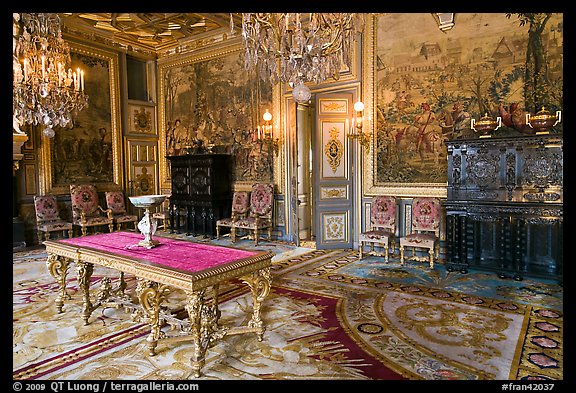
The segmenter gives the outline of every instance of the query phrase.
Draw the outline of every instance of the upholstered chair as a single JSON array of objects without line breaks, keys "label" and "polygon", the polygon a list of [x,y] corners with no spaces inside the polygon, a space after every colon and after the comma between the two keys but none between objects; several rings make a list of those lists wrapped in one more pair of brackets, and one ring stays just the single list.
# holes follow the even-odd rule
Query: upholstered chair
[{"label": "upholstered chair", "polygon": [[262,230],[267,229],[268,239],[271,240],[272,230],[272,219],[274,200],[274,188],[272,183],[257,183],[252,186],[250,194],[250,204],[247,217],[236,220],[233,224],[232,228],[234,235],[232,239],[233,243],[236,240],[235,235],[238,230],[244,230],[252,233],[255,241],[255,245],[258,245],[259,235]]},{"label": "upholstered chair", "polygon": [[394,251],[394,243],[396,227],[396,216],[397,206],[396,199],[391,196],[376,196],[373,200],[371,207],[370,228],[359,235],[359,258],[363,258],[363,249],[366,244],[370,244],[370,253],[374,253],[374,249],[375,245],[379,245],[384,248],[385,263],[389,261],[389,249],[391,245]]},{"label": "upholstered chair", "polygon": [[157,211],[153,212],[152,216],[157,222],[157,228],[166,231],[168,228],[168,224],[170,217],[170,201],[168,196],[161,205],[157,207]]},{"label": "upholstered chair", "polygon": [[71,184],[70,189],[72,206],[73,220],[73,224],[81,228],[82,236],[87,235],[87,228],[93,228],[95,231],[97,227],[108,226],[109,232],[113,232],[114,226],[113,214],[111,209],[105,209],[100,206],[98,200],[98,195],[95,186],[91,184]]},{"label": "upholstered chair", "polygon": [[237,240],[235,239],[236,231],[234,224],[237,220],[246,217],[249,209],[250,202],[249,198],[250,194],[248,191],[235,191],[233,194],[231,210],[231,217],[228,217],[217,220],[216,225],[216,238],[220,240],[221,232],[221,228],[226,227],[230,228],[230,235],[233,242]]},{"label": "upholstered chair", "polygon": [[400,238],[400,260],[403,265],[405,258],[405,247],[412,247],[413,252],[411,256],[416,257],[416,248],[422,248],[428,250],[430,268],[434,269],[434,259],[438,258],[439,248],[439,233],[441,217],[441,204],[439,198],[429,197],[414,197],[412,203],[412,210],[411,217],[412,233]]},{"label": "upholstered chair", "polygon": [[44,240],[49,240],[51,232],[67,232],[69,238],[73,237],[73,223],[63,220],[60,215],[60,211],[58,206],[56,197],[52,195],[46,195],[44,196],[34,196],[34,203],[39,242],[42,243],[42,233],[44,233]]},{"label": "upholstered chair", "polygon": [[134,230],[137,230],[138,216],[129,214],[127,212],[125,201],[124,193],[121,191],[109,191],[105,193],[105,195],[107,208],[111,210],[114,223],[118,231],[122,229],[122,224],[127,223],[133,222]]}]

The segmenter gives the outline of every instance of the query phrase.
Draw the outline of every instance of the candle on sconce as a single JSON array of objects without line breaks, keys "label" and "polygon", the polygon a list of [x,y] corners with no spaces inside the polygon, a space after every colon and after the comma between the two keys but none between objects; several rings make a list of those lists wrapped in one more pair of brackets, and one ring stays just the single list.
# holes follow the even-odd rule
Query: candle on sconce
[{"label": "candle on sconce", "polygon": [[73,72],[73,76],[74,90],[77,90],[78,83],[77,82],[77,76],[76,72]]},{"label": "candle on sconce", "polygon": [[85,71],[81,70],[81,91],[84,91],[84,72]]},{"label": "candle on sconce", "polygon": [[346,118],[345,123],[345,127],[348,132],[350,132],[349,124],[349,120],[350,119]]},{"label": "candle on sconce", "polygon": [[77,68],[77,85],[75,85],[76,90],[79,91],[80,91],[80,68]]}]

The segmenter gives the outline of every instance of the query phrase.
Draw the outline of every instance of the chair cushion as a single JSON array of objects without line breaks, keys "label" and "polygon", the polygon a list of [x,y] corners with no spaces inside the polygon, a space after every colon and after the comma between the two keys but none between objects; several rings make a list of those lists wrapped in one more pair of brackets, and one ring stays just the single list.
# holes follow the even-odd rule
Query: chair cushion
[{"label": "chair cushion", "polygon": [[266,228],[270,226],[270,221],[268,220],[259,220],[258,224],[257,226],[257,221],[255,217],[248,217],[237,220],[234,224],[234,227],[244,229],[259,229]]},{"label": "chair cushion", "polygon": [[138,219],[139,218],[135,215],[131,215],[125,214],[123,215],[117,215],[113,216],[113,218],[116,223],[133,222],[137,221]]},{"label": "chair cushion", "polygon": [[119,214],[126,213],[124,194],[120,191],[111,191],[105,193],[107,208],[111,209],[113,214]]},{"label": "chair cushion", "polygon": [[72,223],[61,220],[57,220],[53,221],[43,222],[44,223],[38,225],[38,230],[45,232],[48,232],[64,230],[71,230],[73,227]]},{"label": "chair cushion", "polygon": [[223,226],[230,227],[233,225],[233,221],[232,218],[222,218],[224,219],[217,220],[216,223],[217,226]]},{"label": "chair cushion", "polygon": [[89,184],[75,185],[70,185],[71,199],[74,216],[78,215],[77,210],[84,212],[87,217],[94,216],[99,216],[98,209],[98,197],[96,189],[93,185]]},{"label": "chair cushion", "polygon": [[414,197],[412,204],[412,219],[413,229],[435,231],[439,229],[441,217],[441,206],[439,198],[425,197]]},{"label": "chair cushion", "polygon": [[232,208],[232,212],[239,214],[246,214],[248,210],[250,201],[249,197],[249,193],[245,191],[237,191],[233,193]]},{"label": "chair cushion", "polygon": [[250,197],[250,206],[251,214],[262,216],[266,216],[271,214],[273,205],[274,197],[273,185],[268,183],[257,183],[253,185]]},{"label": "chair cushion", "polygon": [[396,218],[396,199],[391,196],[376,196],[373,200],[371,208],[371,222],[373,226],[392,228],[395,228]]},{"label": "chair cushion", "polygon": [[430,248],[434,248],[436,242],[438,237],[433,234],[429,233],[414,233],[406,236],[400,239],[400,245],[415,247]]},{"label": "chair cushion", "polygon": [[46,196],[34,196],[34,203],[36,215],[36,220],[39,222],[48,221],[52,221],[60,219],[59,214],[59,210],[56,198],[50,194]]},{"label": "chair cushion", "polygon": [[366,241],[368,242],[381,241],[385,242],[394,237],[394,233],[390,231],[383,229],[374,229],[376,230],[371,230],[363,233],[359,235],[359,241]]},{"label": "chair cushion", "polygon": [[86,219],[86,223],[81,223],[80,219],[74,219],[74,223],[75,225],[84,226],[89,226],[104,225],[109,224],[113,222],[113,219],[109,219],[106,217],[101,216],[98,216],[94,217],[87,217]]}]

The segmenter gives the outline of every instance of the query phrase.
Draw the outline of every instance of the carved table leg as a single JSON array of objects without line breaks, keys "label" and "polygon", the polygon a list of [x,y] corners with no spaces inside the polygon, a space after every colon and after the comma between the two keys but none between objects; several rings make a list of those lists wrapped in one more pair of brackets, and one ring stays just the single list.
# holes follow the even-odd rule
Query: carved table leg
[{"label": "carved table leg", "polygon": [[204,358],[208,343],[206,337],[202,337],[203,333],[201,318],[204,304],[204,297],[205,289],[195,292],[187,292],[187,300],[186,309],[189,315],[190,326],[194,348],[191,360],[194,378],[200,377],[200,371],[204,364]]},{"label": "carved table leg", "polygon": [[140,304],[147,313],[151,327],[151,331],[147,339],[149,352],[150,356],[154,356],[158,341],[163,335],[160,329],[161,327],[161,322],[159,316],[160,308],[161,304],[170,291],[168,286],[147,280],[138,278],[138,281],[136,291],[138,295]]},{"label": "carved table leg", "polygon": [[263,341],[263,335],[265,331],[265,327],[260,315],[260,311],[262,303],[270,291],[271,283],[270,268],[265,268],[242,278],[242,281],[246,283],[251,289],[253,301],[253,314],[251,319],[248,323],[248,327],[257,329],[256,333],[259,341]]},{"label": "carved table leg", "polygon": [[79,286],[82,291],[83,295],[83,313],[84,325],[88,325],[88,320],[94,308],[93,307],[90,298],[89,288],[90,286],[90,279],[93,272],[94,265],[91,263],[76,261],[75,265],[77,272]]},{"label": "carved table leg", "polygon": [[69,259],[59,256],[55,254],[49,254],[46,262],[47,268],[49,272],[55,279],[59,286],[59,292],[55,302],[58,313],[62,313],[63,305],[65,299],[70,299],[70,295],[66,293],[66,279],[69,266]]}]

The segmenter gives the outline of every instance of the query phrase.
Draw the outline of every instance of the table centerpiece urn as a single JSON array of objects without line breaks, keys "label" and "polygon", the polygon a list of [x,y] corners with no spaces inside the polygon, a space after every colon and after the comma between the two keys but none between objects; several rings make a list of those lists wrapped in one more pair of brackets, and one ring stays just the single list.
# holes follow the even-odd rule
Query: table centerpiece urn
[{"label": "table centerpiece urn", "polygon": [[555,115],[551,113],[543,106],[542,109],[534,115],[529,114],[531,113],[526,113],[526,124],[536,131],[536,133],[544,134],[549,133],[550,129],[558,124],[561,120],[561,111],[556,111]]},{"label": "table centerpiece urn", "polygon": [[157,240],[151,238],[155,234],[157,227],[157,221],[150,212],[150,208],[152,208],[161,205],[167,197],[166,195],[142,195],[138,196],[129,196],[131,203],[136,207],[145,209],[144,215],[137,226],[140,231],[144,236],[144,239],[139,242],[137,245],[150,249],[160,244],[161,243]]},{"label": "table centerpiece urn", "polygon": [[471,129],[475,131],[481,138],[486,138],[491,137],[491,133],[495,131],[502,126],[502,122],[501,117],[497,117],[495,121],[491,116],[490,118],[486,112],[485,115],[477,121],[473,117],[471,120]]}]

